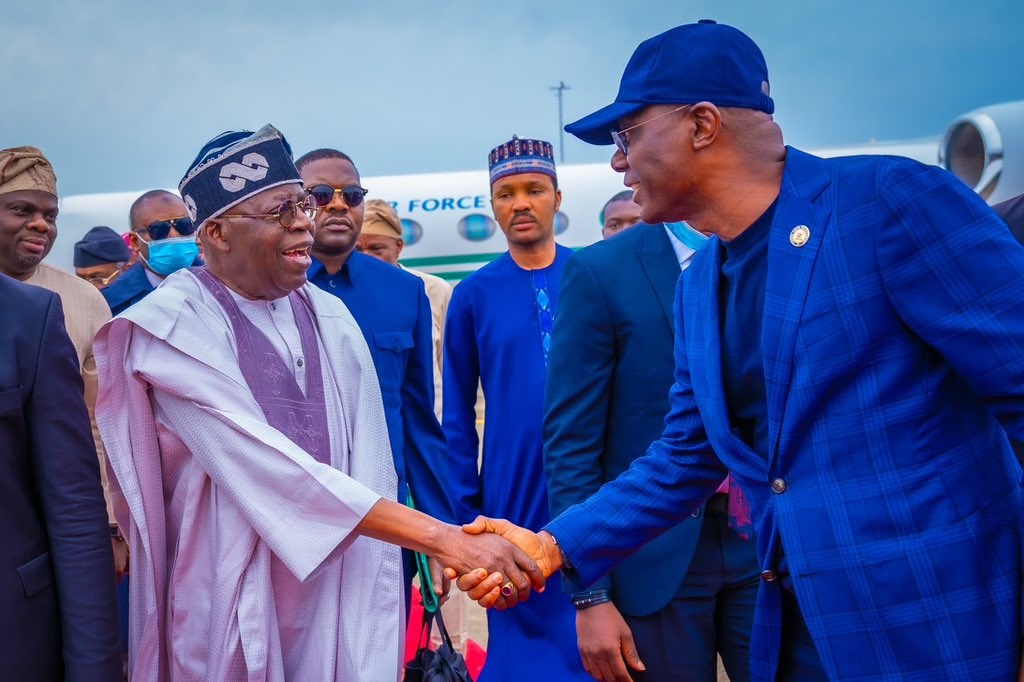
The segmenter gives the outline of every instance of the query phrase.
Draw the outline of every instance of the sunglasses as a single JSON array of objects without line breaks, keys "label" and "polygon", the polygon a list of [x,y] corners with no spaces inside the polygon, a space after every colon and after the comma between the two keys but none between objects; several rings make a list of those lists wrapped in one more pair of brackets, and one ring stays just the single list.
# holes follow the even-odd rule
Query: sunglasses
[{"label": "sunglasses", "polygon": [[294,223],[299,213],[303,213],[311,222],[315,217],[318,210],[318,202],[311,195],[299,200],[290,199],[285,201],[275,210],[269,213],[261,214],[222,214],[218,217],[268,218],[275,218],[283,228],[290,228]]},{"label": "sunglasses", "polygon": [[151,241],[160,240],[167,238],[172,228],[176,230],[180,235],[184,236],[193,234],[196,228],[192,220],[187,217],[183,217],[166,220],[156,221],[144,227],[134,229],[137,232],[147,232]]},{"label": "sunglasses", "polygon": [[319,207],[325,207],[331,202],[336,194],[340,194],[344,202],[348,207],[353,208],[362,204],[368,190],[363,188],[358,185],[349,185],[342,188],[335,188],[325,184],[319,184],[307,189],[308,195],[314,198]]}]

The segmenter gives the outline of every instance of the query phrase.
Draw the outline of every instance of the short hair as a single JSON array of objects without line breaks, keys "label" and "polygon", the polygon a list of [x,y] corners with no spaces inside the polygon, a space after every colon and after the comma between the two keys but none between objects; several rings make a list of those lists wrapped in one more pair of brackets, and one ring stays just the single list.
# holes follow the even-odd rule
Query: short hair
[{"label": "short hair", "polygon": [[136,216],[137,212],[143,203],[149,199],[164,196],[169,196],[177,199],[177,195],[167,190],[160,189],[156,189],[145,192],[134,201],[130,208],[129,217],[129,228],[134,231],[136,227]]},{"label": "short hair", "polygon": [[[356,167],[350,156],[338,150],[329,148],[321,148],[308,152],[301,156],[294,162],[297,169],[301,171],[304,166],[316,161],[328,159],[340,159],[349,162],[355,169]],[[357,174],[359,169],[356,169]]]},{"label": "short hair", "polygon": [[608,200],[602,208],[599,216],[599,220],[603,229],[605,222],[605,214],[606,210],[611,204],[626,201],[632,201],[634,196],[634,190],[625,190],[618,193]]}]

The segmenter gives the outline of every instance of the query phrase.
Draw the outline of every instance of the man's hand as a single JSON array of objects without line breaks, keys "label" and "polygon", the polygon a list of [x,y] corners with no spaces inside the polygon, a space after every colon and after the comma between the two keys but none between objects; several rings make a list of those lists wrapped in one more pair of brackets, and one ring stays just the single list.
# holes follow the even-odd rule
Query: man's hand
[{"label": "man's hand", "polygon": [[114,564],[116,581],[120,581],[123,576],[129,572],[129,551],[127,543],[123,537],[112,537],[111,539],[113,552]]},{"label": "man's hand", "polygon": [[481,567],[492,573],[500,573],[503,578],[501,584],[511,581],[513,585],[513,592],[508,601],[526,601],[532,589],[543,589],[546,576],[535,561],[512,543],[496,534],[481,532],[477,534],[468,533],[455,526],[446,526],[445,536],[435,557],[442,565],[451,570],[450,575],[466,575]]},{"label": "man's hand", "polygon": [[637,671],[644,671],[645,668],[639,657],[631,631],[618,610],[610,601],[577,611],[576,622],[579,649],[584,669],[597,680],[605,682],[630,682],[632,678],[627,670],[626,665]]},{"label": "man's hand", "polygon": [[479,516],[470,524],[463,525],[463,529],[466,533],[475,534],[491,533],[500,535],[517,546],[536,562],[546,579],[562,566],[561,554],[550,534],[544,531],[538,534],[515,525],[505,519],[493,519],[483,516]]},{"label": "man's hand", "polygon": [[433,591],[438,597],[439,604],[444,604],[448,599],[451,586],[451,580],[446,572],[443,568],[435,559],[428,557],[428,563]]}]

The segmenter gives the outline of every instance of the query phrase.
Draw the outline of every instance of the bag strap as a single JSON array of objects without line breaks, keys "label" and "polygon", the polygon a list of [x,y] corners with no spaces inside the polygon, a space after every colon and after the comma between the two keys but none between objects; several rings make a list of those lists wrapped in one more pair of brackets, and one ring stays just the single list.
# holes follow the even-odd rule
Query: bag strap
[{"label": "bag strap", "polygon": [[[416,568],[420,578],[420,591],[422,604],[426,615],[438,613],[440,604],[437,596],[431,588],[432,584],[427,556],[419,552],[414,552]],[[407,506],[415,510],[416,508],[410,491],[407,498]]]}]

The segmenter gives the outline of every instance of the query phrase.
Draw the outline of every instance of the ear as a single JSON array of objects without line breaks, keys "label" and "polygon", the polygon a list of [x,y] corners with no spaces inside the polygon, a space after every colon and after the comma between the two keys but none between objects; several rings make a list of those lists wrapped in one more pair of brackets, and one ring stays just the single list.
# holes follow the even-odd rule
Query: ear
[{"label": "ear", "polygon": [[222,221],[214,218],[206,221],[200,226],[199,233],[202,247],[205,252],[214,251],[222,253],[227,253],[231,251],[230,242],[230,225],[228,221]]},{"label": "ear", "polygon": [[134,254],[138,254],[140,250],[140,239],[136,233],[133,231],[129,233],[129,247],[130,251]]},{"label": "ear", "polygon": [[559,211],[561,203],[562,197],[562,191],[558,188],[555,192],[555,212]]},{"label": "ear", "polygon": [[404,247],[404,240],[400,238],[397,238],[396,241],[397,255],[400,256]]},{"label": "ear", "polygon": [[721,130],[722,124],[722,114],[716,106],[708,102],[702,102],[693,106],[690,112],[695,124],[692,136],[692,142],[694,150],[698,150],[708,147],[714,142]]}]

